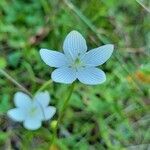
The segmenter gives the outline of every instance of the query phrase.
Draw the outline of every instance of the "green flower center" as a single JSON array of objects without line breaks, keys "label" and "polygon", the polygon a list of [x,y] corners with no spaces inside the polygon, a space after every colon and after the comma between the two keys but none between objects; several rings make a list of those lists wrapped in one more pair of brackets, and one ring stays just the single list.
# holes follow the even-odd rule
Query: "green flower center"
[{"label": "green flower center", "polygon": [[77,57],[73,62],[71,66],[72,68],[77,70],[78,69],[82,67],[84,67],[84,65],[80,58]]},{"label": "green flower center", "polygon": [[29,111],[29,115],[32,116],[34,116],[37,112],[37,107],[33,106],[32,106]]}]

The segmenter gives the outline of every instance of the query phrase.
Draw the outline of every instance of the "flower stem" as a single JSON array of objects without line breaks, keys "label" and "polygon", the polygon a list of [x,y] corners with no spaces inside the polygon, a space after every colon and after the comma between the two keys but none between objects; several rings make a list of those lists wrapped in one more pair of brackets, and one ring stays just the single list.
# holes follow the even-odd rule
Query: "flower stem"
[{"label": "flower stem", "polygon": [[13,83],[17,86],[23,91],[32,97],[32,94],[24,87],[19,83],[18,84],[18,80],[17,82],[14,78],[13,80],[13,76],[12,78],[5,70],[1,69],[0,68],[0,73]]},{"label": "flower stem", "polygon": [[36,92],[37,93],[42,91],[48,87],[52,82],[52,80],[49,80],[45,82]]},{"label": "flower stem", "polygon": [[53,134],[52,145],[53,143],[57,137],[57,132],[59,125],[62,121],[64,116],[69,103],[69,101],[73,92],[75,86],[75,82],[73,82],[70,87],[69,89],[70,89],[69,93],[64,102],[61,109],[60,109],[58,118],[56,126],[54,130],[54,136]]}]

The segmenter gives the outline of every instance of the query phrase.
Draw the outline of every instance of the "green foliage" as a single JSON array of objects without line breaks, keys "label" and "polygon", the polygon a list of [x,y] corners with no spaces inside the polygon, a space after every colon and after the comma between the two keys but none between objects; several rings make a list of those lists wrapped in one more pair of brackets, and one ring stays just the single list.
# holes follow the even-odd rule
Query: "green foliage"
[{"label": "green foliage", "polygon": [[10,104],[9,100],[10,98],[8,94],[4,94],[3,93],[2,98],[0,102],[0,115],[4,114],[5,113],[10,109]]},{"label": "green foliage", "polygon": [[[4,69],[16,80],[29,90],[33,95],[45,82],[49,80],[52,69],[45,65],[40,58],[39,53],[39,48],[48,48],[62,51],[62,46],[65,36],[72,30],[77,30],[82,33],[87,40],[88,48],[93,48],[109,42],[115,44],[115,51],[112,58],[105,64],[101,68],[107,73],[107,80],[104,84],[95,86],[87,86],[77,82],[74,93],[71,98],[69,110],[67,110],[63,121],[60,126],[59,133],[59,140],[55,141],[57,146],[53,146],[53,149],[60,149],[65,150],[69,149],[90,150],[121,150],[130,149],[134,147],[139,150],[143,150],[147,148],[150,140],[149,127],[149,99],[150,89],[149,91],[150,76],[148,59],[150,44],[150,21],[148,11],[140,4],[135,0],[131,1],[117,0],[94,0],[90,1],[72,0],[73,1],[65,0],[0,0],[0,69]],[[22,126],[9,120],[6,114],[7,110],[13,107],[13,94],[20,89],[0,74],[0,149],[4,149],[9,142],[11,149],[18,147],[23,150],[42,150],[49,149],[52,137],[52,133],[51,122],[45,122],[42,128],[34,132],[25,130]],[[68,86],[51,82],[46,88],[51,94],[52,99],[51,103],[56,106],[59,110],[63,102],[68,90]],[[58,111],[53,119],[56,120],[58,116]]]},{"label": "green foliage", "polygon": [[7,66],[7,64],[6,60],[2,57],[0,57],[0,68],[3,69]]}]

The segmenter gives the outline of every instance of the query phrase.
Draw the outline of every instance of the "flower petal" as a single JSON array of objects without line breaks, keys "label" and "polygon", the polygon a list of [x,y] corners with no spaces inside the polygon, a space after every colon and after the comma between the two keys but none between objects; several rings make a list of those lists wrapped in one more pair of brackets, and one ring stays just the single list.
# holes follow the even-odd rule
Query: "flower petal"
[{"label": "flower petal", "polygon": [[52,106],[50,106],[44,109],[44,120],[43,118],[44,121],[48,120],[52,118],[56,112],[56,108]]},{"label": "flower petal", "polygon": [[114,47],[112,44],[109,44],[93,49],[86,53],[83,59],[84,62],[89,66],[96,66],[100,65],[104,63],[109,59],[112,54]]},{"label": "flower petal", "polygon": [[14,97],[14,102],[16,107],[23,108],[30,106],[32,102],[31,98],[26,94],[22,92],[17,92]]},{"label": "flower petal", "polygon": [[25,115],[24,111],[19,108],[15,108],[10,110],[7,112],[8,117],[15,121],[21,122],[25,119]]},{"label": "flower petal", "polygon": [[34,100],[40,104],[40,105],[44,107],[48,106],[50,100],[50,96],[48,92],[49,91],[44,91],[46,92],[41,92],[36,94],[34,98]]},{"label": "flower petal", "polygon": [[29,130],[36,130],[40,128],[41,126],[41,120],[38,120],[33,118],[31,119],[32,118],[27,118],[23,123],[24,127]]},{"label": "flower petal", "polygon": [[43,61],[48,65],[52,67],[57,67],[55,68],[67,65],[67,61],[66,56],[62,53],[55,51],[45,49],[41,49],[40,51],[40,55]]},{"label": "flower petal", "polygon": [[92,85],[100,84],[104,82],[106,79],[105,73],[101,70],[97,68],[93,67],[86,67],[82,69],[80,69],[77,73],[77,77],[79,80],[81,82],[85,84]]},{"label": "flower petal", "polygon": [[74,69],[67,67],[62,67],[57,69],[56,69],[52,72],[51,77],[53,81],[61,83],[69,84],[76,80],[76,73]]},{"label": "flower petal", "polygon": [[75,59],[79,54],[83,54],[87,51],[87,47],[86,42],[84,38],[79,32],[75,31],[71,31],[66,37],[64,41],[63,48],[64,52],[66,55],[67,56],[73,58],[71,59]]}]

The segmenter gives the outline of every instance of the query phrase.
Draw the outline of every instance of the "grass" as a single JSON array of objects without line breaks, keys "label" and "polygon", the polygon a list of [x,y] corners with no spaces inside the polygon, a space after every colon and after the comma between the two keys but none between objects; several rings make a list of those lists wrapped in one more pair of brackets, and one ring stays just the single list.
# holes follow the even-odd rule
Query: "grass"
[{"label": "grass", "polygon": [[68,0],[51,0],[29,0],[25,1],[13,0],[0,0],[0,68],[6,71],[11,78],[25,88],[33,95],[38,91],[45,90],[49,91],[52,99],[51,103],[59,110],[68,89],[67,85],[53,83],[50,79],[51,68],[47,67],[42,61],[39,55],[39,48],[48,48],[62,51],[62,46],[65,36],[72,30],[77,30],[83,34],[87,41],[89,49],[108,43],[113,43],[115,46],[115,51],[111,59],[101,67],[107,73],[107,81],[103,84],[95,86],[87,86],[80,83],[76,83],[76,87],[71,99],[69,108],[65,114],[63,122],[59,129],[59,138],[56,145],[50,146],[54,121],[59,117],[57,113],[51,122],[45,122],[42,128],[34,132],[28,131],[22,127],[22,125],[9,120],[6,114],[9,109],[13,107],[13,95],[20,90],[24,90],[14,83],[1,72],[0,75],[0,149],[4,149],[8,150],[12,149],[31,150],[60,149],[65,150],[69,149],[92,150],[114,150],[135,149],[144,150],[150,148],[150,142],[149,125],[150,121],[149,106],[149,86],[150,80],[149,63],[150,35],[149,31],[150,25],[149,13],[145,7],[148,8],[145,1],[139,4],[136,0],[131,1],[115,0],[94,0],[90,1]]}]

